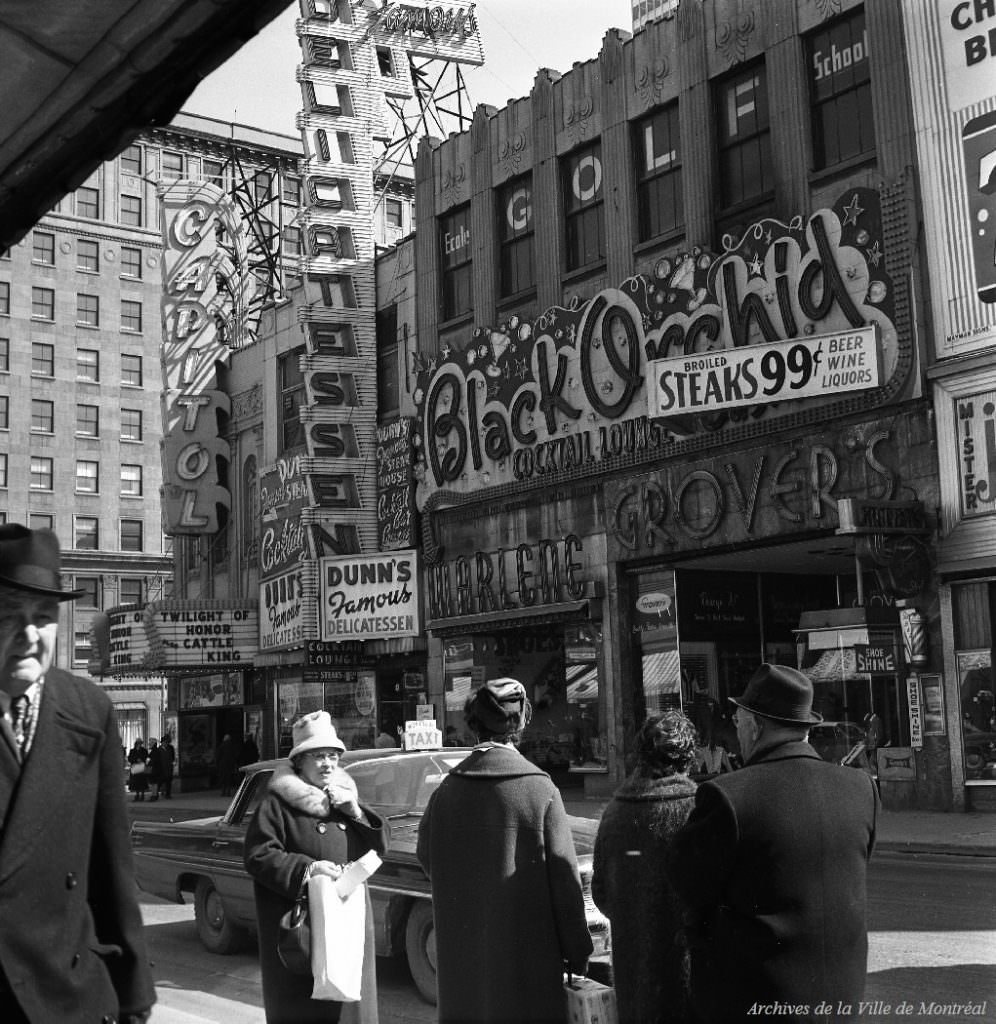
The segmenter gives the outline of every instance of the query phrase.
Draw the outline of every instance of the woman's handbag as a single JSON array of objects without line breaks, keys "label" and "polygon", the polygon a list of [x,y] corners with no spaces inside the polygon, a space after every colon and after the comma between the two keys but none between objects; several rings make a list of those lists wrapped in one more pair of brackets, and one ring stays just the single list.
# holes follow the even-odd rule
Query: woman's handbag
[{"label": "woman's handbag", "polygon": [[311,938],[307,896],[297,900],[292,908],[281,916],[279,923],[277,950],[279,958],[288,971],[295,974],[311,975]]},{"label": "woman's handbag", "polygon": [[130,765],[130,774],[134,776],[146,773],[146,766],[144,762],[136,762]]}]

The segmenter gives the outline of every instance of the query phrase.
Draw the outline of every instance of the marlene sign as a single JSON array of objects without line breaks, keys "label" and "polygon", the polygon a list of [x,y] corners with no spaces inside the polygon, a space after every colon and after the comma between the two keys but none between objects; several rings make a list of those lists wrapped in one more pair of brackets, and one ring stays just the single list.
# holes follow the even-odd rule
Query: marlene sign
[{"label": "marlene sign", "polygon": [[718,410],[874,388],[880,384],[875,326],[870,326],[841,333],[807,337],[719,352],[649,361],[648,404],[650,416],[666,416]]},{"label": "marlene sign", "polygon": [[367,556],[325,557],[319,560],[320,639],[328,641],[355,640],[418,636],[421,630],[418,602],[417,573],[417,557],[415,549]]},{"label": "marlene sign", "polygon": [[202,666],[216,666],[249,667],[258,649],[259,619],[256,602],[234,604],[218,601],[167,601],[150,603],[146,607],[146,627],[151,642],[154,660],[163,667]]}]

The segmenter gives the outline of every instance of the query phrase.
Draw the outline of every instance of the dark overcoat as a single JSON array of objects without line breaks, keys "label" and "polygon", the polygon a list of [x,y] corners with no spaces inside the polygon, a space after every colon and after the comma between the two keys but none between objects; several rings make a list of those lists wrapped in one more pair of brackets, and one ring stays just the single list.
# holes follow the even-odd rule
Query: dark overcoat
[{"label": "dark overcoat", "polygon": [[52,668],[46,676],[31,748],[22,766],[5,733],[0,740],[0,1020],[38,1024],[87,1024],[149,1009],[156,999],[146,948],[134,874],[121,767],[121,743],[110,699],[96,684]]},{"label": "dark overcoat", "polygon": [[594,903],[611,921],[613,977],[620,1024],[651,1024],[688,1021],[688,953],[683,933],[681,907],[664,869],[665,855],[677,830],[685,823],[694,805],[695,784],[686,774],[651,779],[638,768],[615,793],[601,816],[594,851],[594,868],[591,886]]},{"label": "dark overcoat", "polygon": [[[821,1003],[856,1005],[864,990],[867,966],[866,889],[867,863],[873,848],[880,802],[875,783],[865,772],[824,762],[807,742],[786,742],[758,753],[744,769],[714,778],[698,787],[695,807],[685,827],[675,837],[668,856],[669,873],[680,896],[691,912],[692,1000],[703,1021],[753,1020],[752,1005],[780,1003],[779,1020],[807,1020]],[[783,1011],[790,1006],[803,1008],[793,1015]]]},{"label": "dark overcoat", "polygon": [[417,852],[419,861],[431,880],[437,956],[438,1018],[442,1023],[564,1021],[566,1005],[562,982],[565,961],[582,965],[592,953],[572,832],[560,794],[548,775],[510,746],[481,747],[450,771],[429,801],[419,829]]},{"label": "dark overcoat", "polygon": [[[358,859],[371,848],[381,854],[388,848],[389,825],[367,807],[363,807],[369,824],[357,822],[331,807],[328,795],[287,769],[275,773],[264,798],[248,826],[245,845],[245,868],[253,879],[258,931],[264,1007],[268,1024],[302,1024],[337,1021],[340,1007],[350,1005],[363,1021],[377,1022],[375,956],[372,914],[368,895],[361,1006],[311,999],[313,977],[289,973],[276,954],[280,917],[291,909],[301,890],[306,868],[317,859],[343,864]],[[339,769],[336,784],[356,788],[349,776]]]}]

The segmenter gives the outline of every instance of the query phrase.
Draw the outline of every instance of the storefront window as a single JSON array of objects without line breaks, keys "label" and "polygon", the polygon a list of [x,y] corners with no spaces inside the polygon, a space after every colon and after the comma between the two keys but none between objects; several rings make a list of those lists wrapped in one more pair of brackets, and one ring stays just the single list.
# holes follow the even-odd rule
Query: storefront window
[{"label": "storefront window", "polygon": [[965,771],[967,781],[996,780],[996,711],[994,707],[993,660],[994,616],[996,612],[996,582],[988,581],[952,586],[955,643],[955,656],[960,695]]},{"label": "storefront window", "polygon": [[292,729],[294,722],[303,715],[320,710],[327,711],[335,724],[337,733],[347,749],[371,748],[375,746],[376,730],[376,696],[374,671],[342,671],[342,679],[334,682],[282,682],[279,687],[278,755],[287,757],[292,747]]},{"label": "storefront window", "polygon": [[468,744],[476,741],[464,724],[463,709],[469,695],[490,678],[511,677],[523,683],[533,708],[533,718],[518,747],[525,756],[548,772],[562,786],[578,784],[583,773],[605,771],[608,765],[603,691],[599,684],[599,632],[594,623],[558,625],[452,638],[444,647],[446,710],[445,725],[455,727],[458,740]]}]

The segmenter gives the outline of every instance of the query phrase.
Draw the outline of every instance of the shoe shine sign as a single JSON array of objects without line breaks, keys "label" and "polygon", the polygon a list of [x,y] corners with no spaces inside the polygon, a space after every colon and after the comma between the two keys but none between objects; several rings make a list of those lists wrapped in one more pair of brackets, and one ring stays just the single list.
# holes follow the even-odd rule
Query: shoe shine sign
[{"label": "shoe shine sign", "polygon": [[472,343],[462,353],[445,348],[437,355],[416,354],[416,400],[419,418],[416,502],[420,509],[478,490],[515,482],[532,482],[563,471],[601,471],[600,464],[615,457],[654,459],[682,439],[721,431],[726,425],[798,413],[801,401],[816,409],[843,394],[865,391],[871,408],[902,389],[910,373],[909,338],[900,339],[895,324],[896,288],[885,267],[879,194],[871,189],[849,189],[832,206],[786,224],[766,218],[717,256],[697,249],[687,255],[659,260],[651,276],[637,275],[570,308],[553,307],[530,322],[514,316],[496,329],[477,328]]}]

